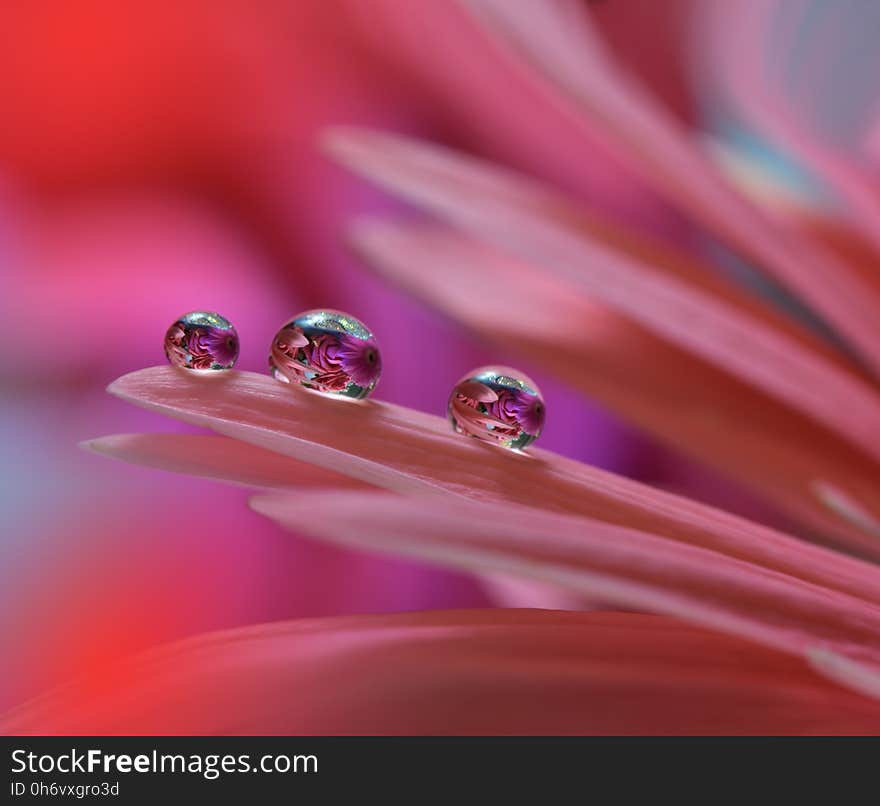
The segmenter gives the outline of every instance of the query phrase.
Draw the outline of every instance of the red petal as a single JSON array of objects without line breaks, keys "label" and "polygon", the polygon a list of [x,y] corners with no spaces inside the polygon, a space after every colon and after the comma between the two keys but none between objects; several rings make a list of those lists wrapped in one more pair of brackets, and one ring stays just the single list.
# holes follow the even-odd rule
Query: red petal
[{"label": "red petal", "polygon": [[608,734],[785,734],[876,733],[880,726],[880,706],[826,682],[795,659],[740,641],[653,616],[606,613],[575,614],[546,611],[487,610],[367,616],[274,624],[201,636],[138,658],[116,670],[117,680],[96,690],[84,680],[32,702],[0,720],[0,734]]}]

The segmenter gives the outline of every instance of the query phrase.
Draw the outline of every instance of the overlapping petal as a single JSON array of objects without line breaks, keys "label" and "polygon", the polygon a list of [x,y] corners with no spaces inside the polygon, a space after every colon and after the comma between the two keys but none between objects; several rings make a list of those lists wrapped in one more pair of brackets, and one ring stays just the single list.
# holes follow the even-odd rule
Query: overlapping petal
[{"label": "overlapping petal", "polygon": [[112,435],[80,443],[82,448],[114,458],[140,465],[159,468],[169,471],[226,481],[251,487],[366,489],[370,487],[345,475],[300,462],[275,452],[259,448],[242,441],[221,437],[191,434],[145,433]]},{"label": "overlapping petal", "polygon": [[97,689],[84,679],[27,704],[0,719],[0,733],[31,734],[197,733],[202,734],[540,734],[875,733],[880,723],[880,706],[823,680],[797,659],[667,618],[636,614],[501,610],[479,610],[352,617],[262,625],[202,636],[141,656],[113,670],[115,678]]},{"label": "overlapping petal", "polygon": [[[710,363],[718,370],[750,385],[851,443],[847,455],[867,454],[875,467],[879,449],[874,435],[880,431],[880,397],[870,383],[829,355],[815,343],[730,292],[721,295],[718,284],[695,280],[701,273],[671,260],[659,249],[645,255],[645,246],[602,228],[564,199],[542,187],[482,163],[405,139],[365,132],[336,132],[330,141],[331,150],[348,165],[520,259],[543,269],[662,339]],[[697,399],[710,388],[720,409],[734,407],[739,388],[724,382],[703,385],[699,362],[690,361],[685,372],[669,371],[686,395],[691,381]],[[797,481],[798,493],[786,505],[796,499],[816,517],[824,518],[811,486]],[[659,373],[668,371],[660,359],[670,359],[670,368],[683,366],[674,351],[660,350],[652,358]],[[780,423],[783,434],[790,426],[783,410],[770,404],[766,415]],[[861,492],[852,491],[870,510],[877,492],[856,482]],[[742,429],[755,410],[760,420],[760,398],[752,397],[755,403],[740,414]],[[559,325],[571,339],[579,336],[574,320]],[[676,265],[678,277],[656,269]],[[674,418],[686,411],[679,404],[669,415]],[[829,456],[840,450],[831,446]],[[875,469],[865,477],[875,478]]]},{"label": "overlapping petal", "polygon": [[[610,236],[600,237],[576,207],[548,189],[513,174],[462,155],[402,138],[371,131],[335,131],[327,141],[332,153],[350,167],[516,257],[534,263],[577,286],[597,300],[662,337],[811,416],[865,451],[880,457],[880,449],[872,438],[880,428],[880,397],[872,386],[853,371],[826,355],[812,342],[804,343],[780,323],[749,314],[730,294],[728,299],[656,269],[649,260],[663,255],[639,256],[640,247],[620,248]],[[846,405],[848,417],[840,418],[841,405]]]},{"label": "overlapping petal", "polygon": [[306,513],[310,516],[305,533],[347,545],[378,549],[477,572],[501,572],[524,576],[624,608],[663,613],[802,655],[817,646],[871,665],[880,672],[880,608],[877,604],[701,547],[686,545],[644,531],[626,529],[589,519],[557,515],[512,504],[462,503],[453,508],[444,501],[363,493],[314,495],[305,503],[300,497],[282,493],[257,496],[251,502],[256,510],[291,528],[301,524]]},{"label": "overlapping petal", "polygon": [[675,448],[718,468],[796,518],[837,539],[854,551],[877,556],[880,545],[861,525],[831,509],[819,490],[833,487],[878,515],[877,462],[786,405],[664,341],[607,307],[599,306],[573,285],[549,276],[536,265],[511,257],[443,227],[368,221],[357,225],[352,238],[358,252],[384,276],[503,349],[515,351],[603,403]]},{"label": "overlapping petal", "polygon": [[682,544],[695,546],[880,605],[880,572],[877,567],[809,544],[713,508],[541,450],[531,450],[525,455],[455,436],[444,419],[379,401],[328,401],[315,393],[279,384],[266,376],[232,370],[219,378],[205,378],[169,367],[154,367],[124,376],[109,387],[111,392],[131,402],[231,437],[395,492],[440,497],[445,507],[453,499],[540,507],[544,512],[577,515],[646,532]]},{"label": "overlapping petal", "polygon": [[[540,451],[518,454],[454,436],[443,419],[379,402],[334,402],[250,373],[230,372],[209,378],[164,367],[131,374],[110,389],[137,404],[215,431],[217,436],[126,434],[92,440],[85,447],[125,461],[266,489],[251,501],[256,510],[293,529],[344,545],[402,554],[486,576],[512,596],[550,596],[562,608],[588,602],[657,613],[443,612],[277,624],[203,636],[108,668],[0,718],[0,732],[355,732],[378,733],[513,732],[877,732],[880,724],[880,587],[879,568],[673,495]],[[864,367],[880,368],[879,288],[870,245],[854,260],[849,227],[841,242],[788,214],[767,216],[726,181],[690,131],[616,62],[577,0],[519,3],[467,0],[478,21],[516,57],[508,62],[483,53],[503,77],[523,67],[524,103],[503,120],[533,120],[507,142],[527,143],[537,173],[558,178],[565,148],[546,172],[537,163],[555,133],[529,104],[557,102],[568,149],[601,138],[666,201],[759,268],[783,281],[844,337],[833,347],[714,274],[712,267],[614,229],[555,192],[484,164],[397,138],[359,132],[336,132],[329,145],[343,162],[479,240],[439,227],[360,229],[356,245],[380,270],[495,344],[518,351],[650,431],[762,493],[778,507],[853,552],[879,557],[880,392]],[[223,209],[280,208],[272,167],[284,148],[271,133],[244,173],[225,157],[239,152],[241,119],[229,120],[216,146],[197,159],[193,176],[222,174],[238,201]],[[851,202],[865,242],[877,238],[880,204],[847,159],[807,137],[793,148]],[[263,78],[240,86],[272,88],[286,53],[270,30],[300,30],[282,12],[246,25],[249,38],[273,45],[244,58]],[[112,150],[109,175],[127,162],[169,166],[188,150],[135,138],[132,149]],[[290,119],[239,89],[232,94],[253,132],[290,131]],[[255,214],[251,228],[275,257],[291,250],[278,222],[260,225]],[[195,145],[218,108],[211,97],[185,120],[186,142]],[[752,0],[729,38],[746,48],[741,36],[765,0]],[[166,111],[200,92],[190,72]],[[37,154],[17,128],[9,141],[24,162]],[[772,108],[768,127],[784,141],[795,134]],[[449,95],[468,87],[469,61],[449,83]],[[73,104],[76,119],[91,122],[88,92]],[[213,53],[237,30],[224,23],[211,40]],[[487,81],[494,109],[514,106]],[[151,89],[174,62],[165,60],[143,85]],[[483,103],[476,92],[456,108],[477,109]],[[308,150],[297,146],[294,162],[311,166]],[[585,177],[593,171],[583,153],[574,154]],[[87,138],[87,164],[103,151]],[[499,119],[483,109],[476,130]],[[563,182],[587,195],[594,183]],[[75,159],[58,176],[79,177]],[[614,169],[605,165],[602,182],[614,182]]]},{"label": "overlapping petal", "polygon": [[880,294],[819,244],[806,242],[786,224],[769,220],[731,187],[682,126],[635,79],[621,70],[596,34],[582,5],[566,0],[538,4],[505,2],[501,0],[466,0],[487,29],[521,59],[524,66],[541,76],[561,101],[567,103],[579,123],[600,134],[630,159],[666,198],[747,257],[780,279],[851,341],[874,368],[880,367],[880,330],[876,315]]},{"label": "overlapping petal", "polygon": [[[701,63],[710,93],[734,102],[737,112],[761,133],[769,137],[791,157],[796,157],[845,201],[853,224],[880,249],[880,195],[864,172],[859,146],[869,125],[865,118],[880,99],[875,84],[858,78],[875,74],[880,64],[873,49],[864,39],[867,31],[875,31],[880,16],[873,4],[860,4],[848,17],[827,3],[799,0],[782,4],[760,0],[745,0],[734,6],[721,0],[701,3],[696,13],[701,51],[706,57]],[[850,52],[849,60],[829,58],[830,53]],[[839,89],[845,80],[847,87],[845,95]]]}]

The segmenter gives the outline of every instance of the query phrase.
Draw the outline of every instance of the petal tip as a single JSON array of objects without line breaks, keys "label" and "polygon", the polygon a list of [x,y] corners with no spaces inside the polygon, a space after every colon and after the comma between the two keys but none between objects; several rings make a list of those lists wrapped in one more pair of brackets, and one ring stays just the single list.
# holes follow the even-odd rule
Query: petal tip
[{"label": "petal tip", "polygon": [[160,373],[171,367],[156,366],[129,372],[117,378],[107,385],[106,390],[110,394],[123,399],[130,399],[132,395],[130,389],[131,383],[135,378],[140,379],[147,375]]},{"label": "petal tip", "polygon": [[133,435],[123,434],[117,434],[113,435],[107,435],[83,440],[77,443],[77,447],[86,452],[109,457],[114,458],[114,447],[130,438]]},{"label": "petal tip", "polygon": [[99,442],[99,439],[86,439],[88,440],[83,440],[77,443],[77,448],[86,452],[93,453],[100,453],[100,451],[95,444]]},{"label": "petal tip", "polygon": [[250,509],[257,513],[272,519],[277,515],[278,505],[280,496],[276,494],[266,493],[262,493],[248,497],[248,503]]}]

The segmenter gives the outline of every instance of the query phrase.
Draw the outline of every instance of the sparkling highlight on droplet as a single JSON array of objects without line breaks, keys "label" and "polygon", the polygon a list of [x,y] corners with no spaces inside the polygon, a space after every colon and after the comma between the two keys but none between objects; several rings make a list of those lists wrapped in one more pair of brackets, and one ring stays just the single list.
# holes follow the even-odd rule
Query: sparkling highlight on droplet
[{"label": "sparkling highlight on droplet", "polygon": [[537,387],[524,373],[505,367],[482,367],[463,377],[453,388],[448,404],[448,417],[453,428],[456,432],[511,449],[522,450],[536,440],[542,431],[545,418],[545,404]]},{"label": "sparkling highlight on droplet", "polygon": [[310,389],[331,395],[359,399],[367,397],[378,383],[382,368],[380,351],[374,336],[362,322],[348,314],[338,311],[320,309],[301,313],[282,327],[273,338],[269,358],[270,371],[277,380],[286,383],[296,383]]},{"label": "sparkling highlight on droplet", "polygon": [[194,311],[183,315],[170,326],[165,335],[164,346],[166,357],[173,366],[194,370],[221,370],[233,368],[239,354],[239,337],[233,325],[225,318],[214,312]]}]

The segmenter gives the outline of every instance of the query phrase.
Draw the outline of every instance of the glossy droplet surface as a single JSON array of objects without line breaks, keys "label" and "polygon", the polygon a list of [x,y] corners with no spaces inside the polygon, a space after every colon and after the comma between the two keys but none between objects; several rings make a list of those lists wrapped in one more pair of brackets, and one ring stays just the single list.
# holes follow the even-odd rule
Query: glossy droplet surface
[{"label": "glossy droplet surface", "polygon": [[453,389],[448,402],[448,415],[454,431],[512,449],[523,449],[532,443],[542,433],[545,417],[545,408],[543,399],[536,385],[524,374],[508,367],[482,367],[463,377]]},{"label": "glossy droplet surface", "polygon": [[169,327],[165,335],[164,346],[166,357],[173,366],[196,370],[221,370],[233,367],[239,355],[239,337],[233,325],[225,318],[214,312],[196,311],[183,315]]},{"label": "glossy droplet surface", "polygon": [[382,368],[379,347],[373,335],[361,321],[345,313],[333,310],[311,310],[298,315],[280,329],[273,338],[269,360],[270,369],[275,378],[283,382],[292,382],[320,392],[356,399],[364,398],[372,392],[378,382]]}]

